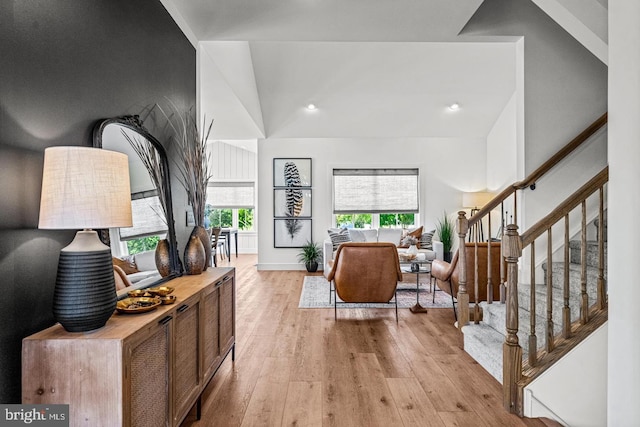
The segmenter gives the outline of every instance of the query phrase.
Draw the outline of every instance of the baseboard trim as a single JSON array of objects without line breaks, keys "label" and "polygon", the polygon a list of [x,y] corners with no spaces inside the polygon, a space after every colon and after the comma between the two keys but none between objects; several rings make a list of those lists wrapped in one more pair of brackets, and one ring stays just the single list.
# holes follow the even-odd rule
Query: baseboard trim
[{"label": "baseboard trim", "polygon": [[[265,271],[276,271],[280,270],[289,271],[293,270],[294,271],[306,271],[306,267],[304,265],[297,263],[259,263],[256,265],[258,271],[264,270]],[[322,267],[319,267],[318,271],[322,271]]]}]

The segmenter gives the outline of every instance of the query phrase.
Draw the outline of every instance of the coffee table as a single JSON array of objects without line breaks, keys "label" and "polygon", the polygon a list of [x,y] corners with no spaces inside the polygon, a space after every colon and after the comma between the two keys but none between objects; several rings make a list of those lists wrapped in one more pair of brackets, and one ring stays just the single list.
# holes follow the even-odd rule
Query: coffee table
[{"label": "coffee table", "polygon": [[431,268],[431,260],[413,260],[409,261],[401,261],[401,272],[409,274],[416,274],[416,304],[410,308],[411,313],[427,313],[427,308],[423,307],[419,302],[419,292],[420,274],[430,274]]}]

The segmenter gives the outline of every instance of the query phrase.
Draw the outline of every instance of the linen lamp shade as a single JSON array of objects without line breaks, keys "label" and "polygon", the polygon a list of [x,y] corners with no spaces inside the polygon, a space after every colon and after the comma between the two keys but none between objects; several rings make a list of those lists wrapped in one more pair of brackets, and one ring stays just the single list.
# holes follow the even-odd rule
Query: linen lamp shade
[{"label": "linen lamp shade", "polygon": [[[470,208],[470,215],[473,216],[485,205],[493,198],[493,194],[489,192],[463,192],[462,202],[464,208]],[[469,241],[484,241],[484,236],[482,220],[473,225],[469,231],[469,236],[468,234]]]},{"label": "linen lamp shade", "polygon": [[124,227],[132,227],[131,202],[131,195],[128,168],[128,159],[125,154],[96,148],[84,147],[49,147],[45,152],[39,222],[39,229],[66,229]]},{"label": "linen lamp shade", "polygon": [[481,208],[493,198],[493,194],[488,192],[464,192],[462,196],[462,206],[465,208]]},{"label": "linen lamp shade", "polygon": [[110,248],[100,241],[96,232],[90,228],[128,227],[132,225],[128,160],[126,155],[112,151],[86,147],[51,147],[45,149],[39,225],[43,229],[81,229],[71,243],[60,252],[53,304],[53,314],[66,330],[72,332],[85,332],[102,327],[115,310],[117,300],[111,252]]}]

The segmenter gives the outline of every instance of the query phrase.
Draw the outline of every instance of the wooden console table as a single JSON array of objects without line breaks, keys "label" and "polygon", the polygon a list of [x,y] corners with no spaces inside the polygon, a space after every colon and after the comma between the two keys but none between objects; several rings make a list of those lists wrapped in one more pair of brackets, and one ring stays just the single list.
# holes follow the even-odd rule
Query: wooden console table
[{"label": "wooden console table", "polygon": [[175,288],[176,304],[162,305],[150,312],[137,314],[114,314],[103,328],[86,333],[69,333],[58,324],[24,339],[22,349],[22,402],[26,404],[70,404],[70,426],[179,426],[195,403],[200,409],[200,395],[228,354],[235,358],[235,268],[210,268],[201,275],[179,277],[165,284]]}]

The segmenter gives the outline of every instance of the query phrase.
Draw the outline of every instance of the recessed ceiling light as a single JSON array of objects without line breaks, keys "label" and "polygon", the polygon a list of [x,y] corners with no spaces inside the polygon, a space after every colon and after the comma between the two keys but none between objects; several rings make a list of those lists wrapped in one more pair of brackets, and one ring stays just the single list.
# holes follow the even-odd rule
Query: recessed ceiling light
[{"label": "recessed ceiling light", "polygon": [[459,103],[453,103],[447,108],[452,111],[456,111],[460,109],[460,107]]},{"label": "recessed ceiling light", "polygon": [[306,109],[310,111],[313,111],[317,110],[317,106],[315,104],[311,103],[306,106]]}]

